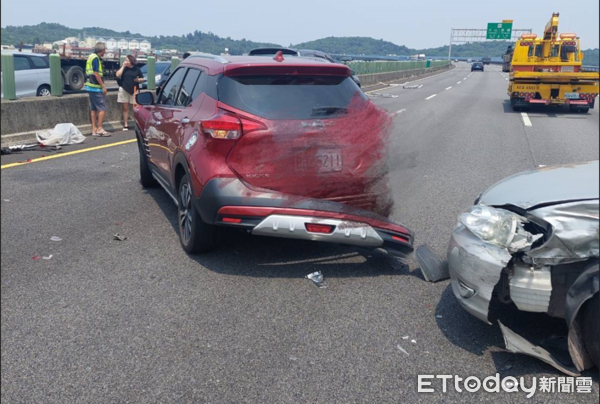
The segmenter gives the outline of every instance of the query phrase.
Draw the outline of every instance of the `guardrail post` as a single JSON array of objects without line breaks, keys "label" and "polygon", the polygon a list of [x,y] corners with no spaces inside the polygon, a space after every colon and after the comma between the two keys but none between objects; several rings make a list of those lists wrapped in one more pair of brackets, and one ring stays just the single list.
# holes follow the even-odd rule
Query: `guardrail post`
[{"label": "guardrail post", "polygon": [[174,71],[179,64],[180,63],[180,59],[177,57],[172,57],[171,60],[171,74]]},{"label": "guardrail post", "polygon": [[156,88],[155,77],[156,75],[155,70],[155,66],[156,58],[150,55],[147,59],[147,89],[150,90],[155,90]]},{"label": "guardrail post", "polygon": [[59,54],[50,54],[49,57],[50,70],[50,74],[51,96],[62,96],[63,94],[64,83],[63,82],[61,66],[61,60]]},{"label": "guardrail post", "polygon": [[15,100],[16,98],[15,70],[14,69],[14,58],[12,54],[4,54],[4,52],[1,56],[1,66],[3,85],[3,95],[5,99],[11,100]]}]

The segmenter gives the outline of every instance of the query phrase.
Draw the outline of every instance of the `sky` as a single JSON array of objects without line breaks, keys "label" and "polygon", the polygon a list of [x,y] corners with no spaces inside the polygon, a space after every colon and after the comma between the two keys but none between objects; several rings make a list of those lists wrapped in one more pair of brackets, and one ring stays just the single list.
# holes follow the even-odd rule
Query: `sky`
[{"label": "sky", "polygon": [[286,46],[330,36],[366,36],[389,41],[412,48],[430,48],[448,44],[451,28],[486,28],[488,22],[499,22],[504,19],[514,19],[514,28],[531,28],[539,35],[554,11],[561,12],[561,31],[579,33],[584,48],[599,48],[599,0],[504,0],[500,1],[430,0],[421,1],[389,0],[304,0],[297,2],[286,0],[223,0],[127,1],[103,0],[97,3],[80,0],[5,0],[1,3],[1,26],[14,25],[34,25],[41,22],[55,22],[74,28],[95,26],[145,35],[182,35],[196,30],[213,33],[223,37],[275,43]]}]

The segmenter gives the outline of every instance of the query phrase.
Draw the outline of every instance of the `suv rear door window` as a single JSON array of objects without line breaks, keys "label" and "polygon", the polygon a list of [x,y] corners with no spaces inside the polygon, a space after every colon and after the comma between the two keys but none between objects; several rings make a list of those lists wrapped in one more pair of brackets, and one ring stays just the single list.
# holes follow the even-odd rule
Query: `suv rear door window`
[{"label": "suv rear door window", "polygon": [[182,83],[185,74],[186,68],[179,68],[173,73],[167,82],[164,86],[160,94],[157,104],[161,105],[170,106],[175,106],[176,98]]},{"label": "suv rear door window", "polygon": [[218,83],[218,97],[221,102],[254,115],[273,120],[304,119],[326,119],[340,117],[346,113],[353,102],[365,103],[367,98],[351,78],[346,76],[245,76],[223,77]]}]

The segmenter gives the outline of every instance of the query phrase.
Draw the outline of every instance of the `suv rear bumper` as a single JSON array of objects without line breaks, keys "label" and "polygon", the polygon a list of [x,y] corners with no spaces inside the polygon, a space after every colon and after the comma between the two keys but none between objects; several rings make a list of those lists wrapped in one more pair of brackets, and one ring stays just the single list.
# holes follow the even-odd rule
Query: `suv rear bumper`
[{"label": "suv rear bumper", "polygon": [[[237,179],[222,179],[217,178],[209,181],[204,187],[201,194],[194,202],[203,220],[210,224],[244,229],[256,235],[285,238],[300,239],[359,246],[367,248],[383,248],[393,254],[403,256],[413,252],[414,235],[410,230],[374,213],[336,202],[305,198],[268,191],[256,191],[247,187]],[[326,234],[312,232],[307,229],[307,224],[316,224],[330,226],[332,231]]]}]

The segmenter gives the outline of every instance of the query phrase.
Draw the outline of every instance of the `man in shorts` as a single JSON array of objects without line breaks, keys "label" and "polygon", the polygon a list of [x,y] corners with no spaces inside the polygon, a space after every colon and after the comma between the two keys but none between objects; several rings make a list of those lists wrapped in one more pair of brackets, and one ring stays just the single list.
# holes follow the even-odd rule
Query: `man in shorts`
[{"label": "man in shorts", "polygon": [[98,42],[95,46],[95,50],[88,58],[86,65],[86,77],[85,90],[88,92],[90,104],[90,112],[92,128],[92,135],[105,137],[111,135],[103,129],[103,123],[106,112],[108,108],[105,97],[107,93],[107,89],[103,79],[103,66],[101,58],[105,55],[106,48],[104,43]]}]

